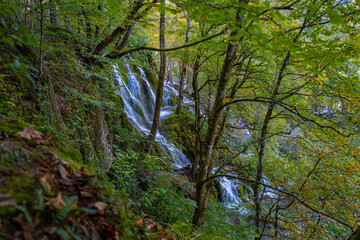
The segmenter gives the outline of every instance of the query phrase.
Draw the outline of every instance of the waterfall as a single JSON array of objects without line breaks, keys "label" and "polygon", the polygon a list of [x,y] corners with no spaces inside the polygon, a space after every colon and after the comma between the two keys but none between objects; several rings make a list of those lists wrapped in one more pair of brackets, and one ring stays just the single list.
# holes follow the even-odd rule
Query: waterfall
[{"label": "waterfall", "polygon": [[[117,67],[114,67],[116,78],[120,87],[117,92],[122,98],[124,102],[124,108],[128,118],[134,127],[145,134],[149,134],[152,123],[156,97],[155,92],[148,80],[145,73],[140,67],[138,68],[140,77],[131,69],[130,65],[126,64],[126,80],[125,82]],[[224,177],[220,177],[219,181],[223,191],[223,203],[230,208],[237,208],[240,214],[245,214],[247,211],[245,207],[239,207],[241,204],[238,191],[238,181]],[[185,155],[171,143],[158,131],[155,138],[164,152],[171,154],[174,160],[174,168],[181,168],[191,164]],[[164,88],[163,103],[160,115],[161,120],[166,119],[174,111],[172,111],[176,106],[172,99],[178,95],[178,91],[169,84],[165,83]],[[184,104],[190,104],[193,102],[184,97]]]},{"label": "waterfall", "polygon": [[[116,66],[114,70],[116,78],[120,87],[117,92],[122,98],[124,102],[124,109],[130,122],[131,122],[134,127],[145,134],[148,134],[152,125],[153,115],[155,108],[155,101],[156,97],[155,92],[148,80],[144,71],[139,67],[140,78],[136,73],[134,73],[129,64],[126,64],[126,81],[125,81]],[[184,154],[171,143],[158,131],[155,138],[164,152],[171,154],[174,160],[174,168],[181,168],[187,165],[190,165],[190,162]],[[164,87],[163,102],[162,108],[160,114],[160,120],[164,119],[171,114],[176,106],[171,99],[179,93],[170,85],[165,83]]]}]

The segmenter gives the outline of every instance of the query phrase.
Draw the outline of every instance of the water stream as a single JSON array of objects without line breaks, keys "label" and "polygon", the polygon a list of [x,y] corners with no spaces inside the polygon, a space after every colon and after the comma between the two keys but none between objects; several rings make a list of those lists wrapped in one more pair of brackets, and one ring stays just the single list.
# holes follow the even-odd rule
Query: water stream
[{"label": "water stream", "polygon": [[[129,120],[135,128],[148,135],[151,127],[155,105],[155,100],[156,98],[155,91],[149,82],[143,70],[139,66],[139,75],[133,72],[129,64],[126,64],[126,81],[125,81],[116,66],[114,70],[118,84],[120,87],[117,93],[123,98],[125,111]],[[159,144],[163,151],[169,153],[174,160],[174,167],[175,169],[184,167],[191,164],[185,155],[171,143],[158,131],[155,139]],[[241,202],[238,193],[238,184],[234,180],[223,177],[220,180],[220,184],[223,190],[223,194],[222,198],[227,207],[231,207]],[[174,101],[171,100],[178,95],[178,91],[172,86],[166,83],[164,87],[163,104],[160,115],[161,120],[165,119],[172,113],[176,105],[173,105]],[[184,99],[184,104],[191,104],[192,101],[188,99]]]}]

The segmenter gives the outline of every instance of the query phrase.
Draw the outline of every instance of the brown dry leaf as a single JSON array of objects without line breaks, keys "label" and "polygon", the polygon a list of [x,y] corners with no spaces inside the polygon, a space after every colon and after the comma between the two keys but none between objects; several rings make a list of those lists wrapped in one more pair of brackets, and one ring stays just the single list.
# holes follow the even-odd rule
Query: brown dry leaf
[{"label": "brown dry leaf", "polygon": [[90,178],[94,177],[95,175],[92,173],[88,173],[83,166],[82,168],[81,166],[80,172],[81,170],[81,174],[86,176]]},{"label": "brown dry leaf", "polygon": [[136,225],[141,228],[144,226],[144,220],[143,219],[139,219],[136,221]]},{"label": "brown dry leaf", "polygon": [[11,199],[9,200],[5,200],[7,201],[0,202],[0,207],[4,207],[15,206],[17,204],[15,200]]},{"label": "brown dry leaf", "polygon": [[35,129],[33,126],[29,125],[30,126],[25,127],[22,131],[18,132],[17,135],[24,138],[28,140],[33,140],[38,144],[45,144],[45,142],[43,138],[43,133],[40,132],[36,130]]},{"label": "brown dry leaf", "polygon": [[116,240],[120,240],[120,236],[118,231],[115,231],[115,234],[114,239]]},{"label": "brown dry leaf", "polygon": [[62,200],[62,196],[61,192],[59,193],[58,193],[57,197],[53,198],[50,199],[50,206],[54,207],[56,209],[60,209],[66,207],[66,203]]},{"label": "brown dry leaf", "polygon": [[56,136],[56,133],[51,133],[53,134],[49,134],[51,135],[47,137],[45,141],[47,143],[49,143],[54,136]]},{"label": "brown dry leaf", "polygon": [[145,227],[151,232],[156,232],[158,229],[156,222],[149,218],[150,219],[145,219]]},{"label": "brown dry leaf", "polygon": [[44,190],[47,191],[45,192],[50,193],[51,191],[51,187],[55,185],[54,180],[54,175],[50,173],[46,173],[43,177],[40,178],[40,181],[48,188]]},{"label": "brown dry leaf", "polygon": [[167,237],[162,237],[161,240],[178,240],[172,236],[165,236]]},{"label": "brown dry leaf", "polygon": [[66,177],[68,176],[68,172],[66,170],[62,165],[58,165],[58,171],[63,179],[68,180],[70,180]]},{"label": "brown dry leaf", "polygon": [[90,206],[97,208],[96,209],[102,214],[103,214],[107,206],[107,204],[103,202],[98,201],[94,203]]}]

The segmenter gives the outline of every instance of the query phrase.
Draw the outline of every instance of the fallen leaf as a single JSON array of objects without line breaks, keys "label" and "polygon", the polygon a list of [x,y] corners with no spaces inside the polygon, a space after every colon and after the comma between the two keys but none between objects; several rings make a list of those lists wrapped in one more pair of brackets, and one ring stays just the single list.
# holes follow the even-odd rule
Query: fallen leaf
[{"label": "fallen leaf", "polygon": [[92,207],[94,207],[102,214],[103,214],[107,206],[107,204],[103,202],[98,201],[94,203],[90,206]]},{"label": "fallen leaf", "polygon": [[45,174],[42,178],[41,176],[40,180],[42,182],[46,192],[50,193],[51,191],[52,186],[54,186],[55,185],[54,180],[54,175],[50,173]]},{"label": "fallen leaf", "polygon": [[57,197],[53,198],[50,199],[50,206],[51,206],[56,209],[60,209],[66,207],[66,203],[62,200],[62,195],[61,193],[62,192],[58,193]]},{"label": "fallen leaf", "polygon": [[9,200],[5,200],[7,201],[0,202],[0,207],[4,207],[15,206],[17,204],[15,200],[11,199]]},{"label": "fallen leaf", "polygon": [[48,144],[55,135],[56,137],[56,133],[52,133],[51,135],[46,138],[45,142]]},{"label": "fallen leaf", "polygon": [[157,224],[156,222],[149,218],[147,219],[145,219],[145,227],[151,232],[156,232],[158,229]]},{"label": "fallen leaf", "polygon": [[136,221],[136,225],[141,228],[144,226],[144,220],[143,219],[139,219]]},{"label": "fallen leaf", "polygon": [[45,144],[45,142],[43,138],[43,133],[40,132],[36,130],[35,129],[33,126],[30,125],[26,127],[21,131],[16,134],[17,135],[28,140],[32,140],[36,142],[36,144]]},{"label": "fallen leaf", "polygon": [[68,172],[66,170],[62,165],[58,165],[58,171],[63,179],[68,180],[70,180],[66,177],[68,176]]},{"label": "fallen leaf", "polygon": [[66,186],[72,186],[72,182],[68,180],[63,179],[59,179],[61,180],[58,180],[58,184],[59,183]]}]

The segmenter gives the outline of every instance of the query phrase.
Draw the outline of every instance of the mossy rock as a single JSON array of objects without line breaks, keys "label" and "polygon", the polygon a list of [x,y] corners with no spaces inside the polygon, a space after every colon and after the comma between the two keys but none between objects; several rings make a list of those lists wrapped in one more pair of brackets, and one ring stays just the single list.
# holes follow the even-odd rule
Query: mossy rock
[{"label": "mossy rock", "polygon": [[127,70],[125,64],[119,63],[118,66],[118,71],[122,78],[122,80],[126,83],[124,84],[128,84],[128,79],[126,73],[127,75]]},{"label": "mossy rock", "polygon": [[155,89],[157,89],[158,83],[158,79],[156,75],[154,70],[147,68],[145,68],[144,71],[147,79],[151,86]]}]

